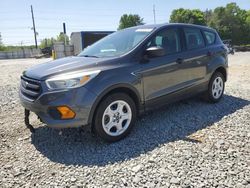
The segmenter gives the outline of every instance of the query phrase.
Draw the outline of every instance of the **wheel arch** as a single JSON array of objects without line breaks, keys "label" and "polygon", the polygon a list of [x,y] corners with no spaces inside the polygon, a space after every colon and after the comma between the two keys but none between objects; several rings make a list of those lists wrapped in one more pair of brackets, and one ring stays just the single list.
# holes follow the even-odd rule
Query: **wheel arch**
[{"label": "wheel arch", "polygon": [[216,72],[220,72],[224,77],[226,82],[227,80],[227,71],[225,67],[221,66],[219,67],[217,67],[214,72],[213,74]]},{"label": "wheel arch", "polygon": [[141,113],[139,112],[143,109],[142,106],[142,99],[139,93],[136,88],[133,87],[128,84],[116,84],[118,85],[114,85],[104,90],[97,98],[92,106],[89,116],[88,120],[88,124],[90,124],[90,126],[93,122],[93,118],[95,117],[96,110],[103,99],[107,96],[113,93],[124,93],[130,96],[135,103],[137,111],[137,113]]}]

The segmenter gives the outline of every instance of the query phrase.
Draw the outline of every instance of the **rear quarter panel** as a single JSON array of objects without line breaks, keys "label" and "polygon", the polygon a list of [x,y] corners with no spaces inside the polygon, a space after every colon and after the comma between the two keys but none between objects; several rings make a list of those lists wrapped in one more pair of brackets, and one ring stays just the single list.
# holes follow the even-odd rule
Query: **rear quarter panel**
[{"label": "rear quarter panel", "polygon": [[215,45],[208,47],[208,49],[211,54],[209,62],[207,66],[207,73],[206,80],[210,80],[210,79],[212,75],[215,71],[217,69],[220,67],[224,67],[227,72],[228,64],[228,58],[227,54],[226,49],[223,44],[219,44]]}]

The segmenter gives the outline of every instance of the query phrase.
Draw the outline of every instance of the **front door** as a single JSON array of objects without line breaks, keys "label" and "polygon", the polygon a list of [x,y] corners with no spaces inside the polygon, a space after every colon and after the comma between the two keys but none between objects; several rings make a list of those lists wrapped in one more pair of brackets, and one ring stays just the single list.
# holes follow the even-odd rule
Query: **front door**
[{"label": "front door", "polygon": [[184,87],[183,85],[183,81],[180,69],[181,58],[181,49],[182,49],[181,45],[180,30],[177,28],[171,28],[160,31],[156,34],[150,41],[147,45],[147,47],[159,46],[165,49],[166,55],[159,57],[149,58],[149,62],[142,64],[142,68],[141,73],[143,82],[144,90],[144,99],[147,106],[155,103],[154,101],[160,102],[161,99],[164,99],[164,96],[177,91]]}]

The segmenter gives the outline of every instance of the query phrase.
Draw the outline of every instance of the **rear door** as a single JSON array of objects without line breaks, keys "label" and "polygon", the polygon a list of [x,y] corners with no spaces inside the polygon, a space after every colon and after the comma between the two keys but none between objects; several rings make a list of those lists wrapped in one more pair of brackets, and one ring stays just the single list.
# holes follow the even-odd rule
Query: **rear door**
[{"label": "rear door", "polygon": [[183,64],[182,62],[180,69],[181,67],[180,73],[182,76],[182,82],[184,83],[185,87],[191,87],[199,84],[203,82],[204,82],[207,72],[207,65],[209,62],[209,56],[208,52],[202,32],[199,28],[193,27],[184,27],[182,31],[184,42],[185,49],[183,53],[182,52]]}]

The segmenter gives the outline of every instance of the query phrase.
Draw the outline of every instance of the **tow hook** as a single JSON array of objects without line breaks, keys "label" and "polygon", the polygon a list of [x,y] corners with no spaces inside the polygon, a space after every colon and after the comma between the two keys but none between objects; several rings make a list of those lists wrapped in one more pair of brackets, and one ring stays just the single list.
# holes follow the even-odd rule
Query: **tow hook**
[{"label": "tow hook", "polygon": [[26,109],[25,110],[25,116],[24,120],[26,127],[31,131],[29,132],[34,133],[35,132],[35,128],[29,123],[29,119],[30,111]]}]

